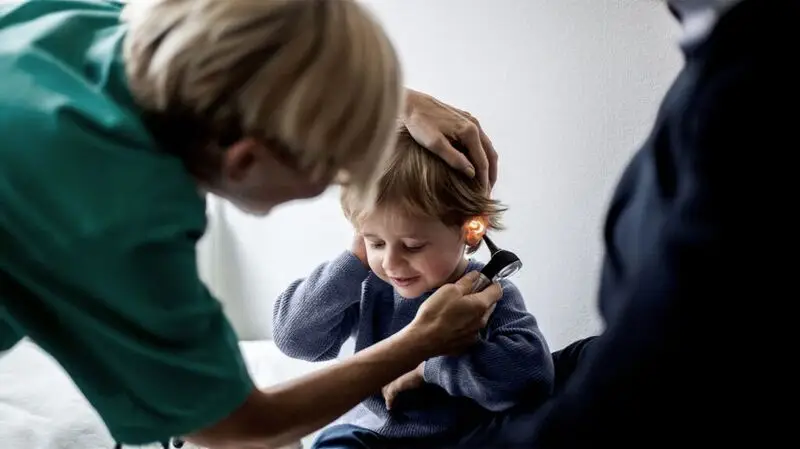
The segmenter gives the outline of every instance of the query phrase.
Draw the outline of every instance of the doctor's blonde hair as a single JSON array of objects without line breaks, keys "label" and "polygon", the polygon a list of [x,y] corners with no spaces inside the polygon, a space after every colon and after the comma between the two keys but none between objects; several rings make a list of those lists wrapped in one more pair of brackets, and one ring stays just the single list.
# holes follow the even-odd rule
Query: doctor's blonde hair
[{"label": "doctor's blonde hair", "polygon": [[123,20],[128,24],[124,55],[129,85],[136,100],[152,118],[148,124],[165,149],[178,154],[193,173],[203,179],[216,176],[219,159],[226,146],[245,136],[255,138],[280,151],[316,179],[344,172],[355,187],[367,186],[393,143],[395,125],[404,97],[401,68],[396,51],[380,24],[354,0],[132,0],[124,7]]}]

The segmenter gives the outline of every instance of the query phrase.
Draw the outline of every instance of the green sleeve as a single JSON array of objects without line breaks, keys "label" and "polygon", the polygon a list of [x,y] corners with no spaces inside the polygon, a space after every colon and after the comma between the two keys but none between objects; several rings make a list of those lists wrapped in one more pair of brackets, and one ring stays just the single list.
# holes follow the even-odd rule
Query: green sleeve
[{"label": "green sleeve", "polygon": [[115,235],[116,241],[86,242],[74,248],[83,257],[70,278],[40,278],[38,293],[23,288],[13,294],[18,299],[11,304],[11,314],[26,333],[61,364],[97,411],[117,441],[127,444],[144,444],[190,433],[216,423],[241,405],[254,388],[240,354],[237,339],[218,303],[199,280],[196,270],[194,238],[178,229],[163,228],[149,233],[149,238],[127,240]]},{"label": "green sleeve", "polygon": [[[125,82],[113,51],[117,39],[104,28],[115,21],[101,21],[88,12],[81,22],[58,24],[57,18],[81,16],[77,13],[56,15],[36,26],[22,27],[39,46],[12,57],[0,57],[0,131],[4,131],[0,149],[0,316],[14,333],[32,338],[64,368],[120,443],[141,445],[198,431],[222,420],[241,405],[254,388],[239,350],[237,338],[219,304],[197,275],[196,244],[206,229],[205,208],[197,187],[178,159],[158,150],[141,124],[138,113],[114,99]],[[82,51],[88,55],[73,71],[65,62],[74,62]],[[98,75],[91,79],[77,76],[85,72]],[[13,341],[14,335],[6,331],[4,340]],[[100,76],[120,76],[115,82]],[[102,51],[110,51],[102,65]]]},{"label": "green sleeve", "polygon": [[[107,426],[112,436],[122,444],[141,445],[201,430],[225,418],[243,403],[254,387],[240,353],[237,338],[217,301],[199,278],[195,248],[206,227],[204,204],[195,185],[177,161],[151,150],[125,147],[125,143],[74,125],[64,113],[57,132],[49,136],[32,130],[18,146],[24,150],[6,154],[0,193],[5,210],[0,217],[0,305],[13,329],[35,341],[64,368]],[[16,149],[16,136],[9,139]]]}]

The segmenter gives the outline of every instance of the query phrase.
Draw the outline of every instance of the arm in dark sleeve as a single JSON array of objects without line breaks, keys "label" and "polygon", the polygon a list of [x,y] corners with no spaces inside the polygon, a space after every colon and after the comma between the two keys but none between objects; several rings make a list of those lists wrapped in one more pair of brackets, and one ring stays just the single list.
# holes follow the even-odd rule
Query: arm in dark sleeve
[{"label": "arm in dark sleeve", "polygon": [[20,103],[4,97],[1,114],[2,130],[29,128],[26,133],[5,133],[0,152],[0,314],[17,336],[28,336],[58,362],[91,404],[117,441],[132,445],[141,445],[210,428],[241,406],[254,389],[238,347],[238,340],[220,305],[202,282],[197,271],[196,246],[206,227],[204,203],[195,180],[186,171],[179,160],[160,150],[142,129],[137,115],[114,106],[96,93],[97,86],[75,76],[61,77],[46,53],[28,52],[24,58],[26,67],[53,74],[52,84],[26,79],[26,71],[4,71],[4,82],[20,82],[29,87]]},{"label": "arm in dark sleeve", "polygon": [[606,292],[605,302],[616,304],[606,317],[607,328],[591,345],[563,392],[540,410],[530,432],[536,442],[528,447],[559,448],[639,445],[641,436],[673,441],[693,441],[699,429],[703,438],[745,431],[752,426],[752,399],[763,392],[760,366],[762,345],[755,346],[748,328],[769,313],[774,318],[776,301],[789,300],[783,292],[794,290],[792,275],[774,254],[796,240],[795,202],[792,171],[797,166],[787,160],[797,147],[798,66],[792,61],[797,41],[797,2],[764,2],[744,0],[707,44],[702,60],[691,59],[675,86],[683,96],[668,97],[653,140],[664,139],[670,147],[660,146],[655,153],[659,200],[672,202],[654,241],[641,242],[639,263],[629,269],[624,289]]},{"label": "arm in dark sleeve", "polygon": [[[0,271],[3,296],[12,298],[5,306],[17,327],[50,354],[66,371],[99,414],[116,440],[126,444],[146,444],[197,431],[220,421],[241,405],[254,388],[239,350],[237,337],[225,317],[219,303],[200,281],[196,269],[195,246],[199,233],[181,226],[165,225],[140,229],[136,237],[112,232],[107,239],[76,240],[61,252],[53,250],[49,267],[32,260],[19,259],[17,265]],[[57,271],[49,268],[65,264],[74,259],[70,267]]]}]

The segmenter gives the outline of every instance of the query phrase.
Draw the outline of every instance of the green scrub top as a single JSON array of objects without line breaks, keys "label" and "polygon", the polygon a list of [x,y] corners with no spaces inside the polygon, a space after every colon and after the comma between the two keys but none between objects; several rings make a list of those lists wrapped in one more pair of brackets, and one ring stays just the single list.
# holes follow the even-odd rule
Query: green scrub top
[{"label": "green scrub top", "polygon": [[205,201],[178,159],[158,149],[139,119],[140,114],[127,88],[120,48],[127,28],[120,21],[121,3],[105,0],[33,0],[0,6],[0,352],[13,346],[27,336],[57,360],[99,414],[117,442],[139,445],[187,434],[216,423],[240,406],[253,388],[234,333],[220,305],[203,284],[197,272],[196,245],[206,228]]}]

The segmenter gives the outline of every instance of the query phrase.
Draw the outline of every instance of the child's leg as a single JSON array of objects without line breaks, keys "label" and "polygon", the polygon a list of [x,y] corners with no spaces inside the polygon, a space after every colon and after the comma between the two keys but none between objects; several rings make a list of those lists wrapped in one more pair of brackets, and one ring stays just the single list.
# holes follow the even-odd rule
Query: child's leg
[{"label": "child's leg", "polygon": [[383,447],[381,444],[383,438],[375,432],[355,426],[346,424],[335,425],[323,430],[315,440],[310,449],[378,449]]}]

